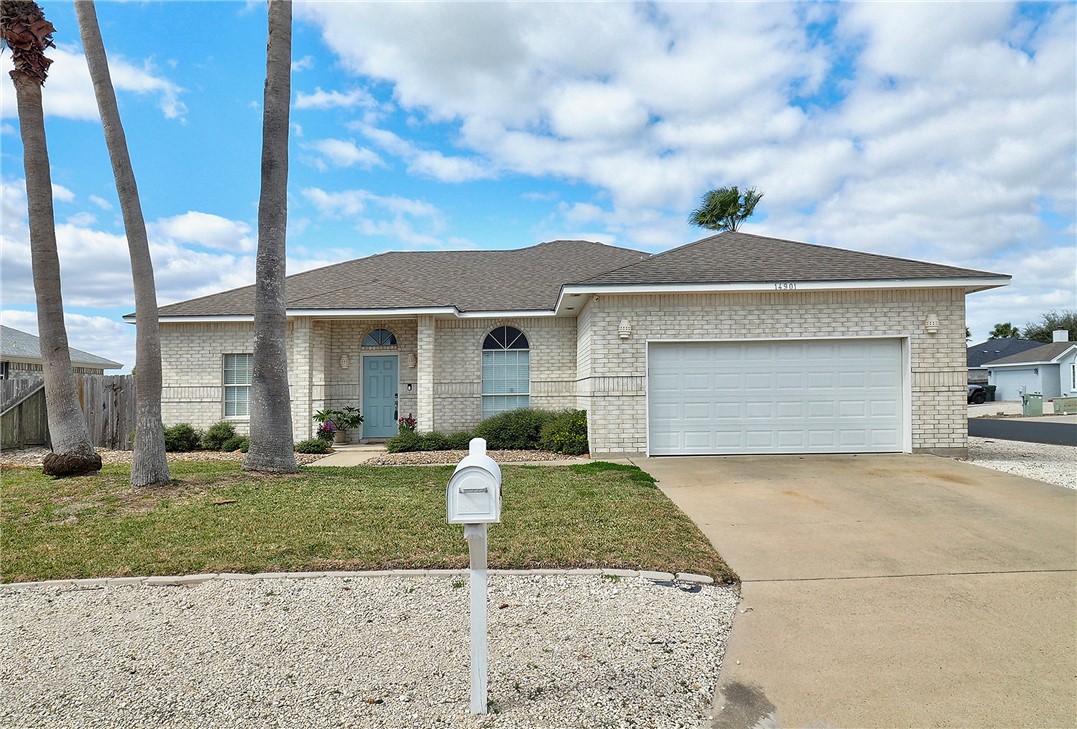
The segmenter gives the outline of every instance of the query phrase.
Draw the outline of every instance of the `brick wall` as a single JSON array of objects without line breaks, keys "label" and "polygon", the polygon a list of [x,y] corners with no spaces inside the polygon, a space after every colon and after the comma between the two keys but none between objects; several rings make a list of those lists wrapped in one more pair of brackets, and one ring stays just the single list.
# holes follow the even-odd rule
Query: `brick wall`
[{"label": "brick wall", "polygon": [[[437,320],[435,334],[436,347],[434,371],[434,430],[450,432],[473,428],[481,421],[481,352],[484,338],[494,326],[509,325],[519,328],[528,339],[530,347],[530,404],[532,408],[556,410],[576,407],[576,320],[569,318],[551,318],[476,319]],[[425,424],[419,423],[420,429],[428,429]]]},{"label": "brick wall", "polygon": [[[236,323],[162,323],[160,329],[163,383],[162,400],[162,420],[166,426],[184,422],[203,429],[223,418],[223,355],[253,353],[253,323]],[[249,433],[249,421],[245,419],[232,419],[238,433]]]},{"label": "brick wall", "polygon": [[[959,454],[966,448],[964,301],[964,290],[934,290],[842,292],[838,291],[671,295],[604,296],[591,303],[581,318],[580,337],[590,330],[590,372],[580,371],[580,401],[588,404],[592,453],[644,452],[646,448],[646,384],[644,374],[647,341],[666,339],[766,339],[770,338],[887,336],[908,337],[911,365],[912,450]],[[938,316],[940,324],[937,334],[926,334],[922,325],[929,314]],[[627,319],[632,327],[632,338],[621,341],[616,330],[621,319]]]}]

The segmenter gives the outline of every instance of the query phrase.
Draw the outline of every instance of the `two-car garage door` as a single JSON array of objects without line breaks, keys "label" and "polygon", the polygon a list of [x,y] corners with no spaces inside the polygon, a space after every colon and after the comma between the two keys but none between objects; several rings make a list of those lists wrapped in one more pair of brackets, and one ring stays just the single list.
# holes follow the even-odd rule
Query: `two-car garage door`
[{"label": "two-car garage door", "polygon": [[649,450],[651,455],[751,454],[900,452],[903,448],[902,377],[904,366],[900,339],[837,339],[735,342],[651,342],[648,349],[648,410]]}]

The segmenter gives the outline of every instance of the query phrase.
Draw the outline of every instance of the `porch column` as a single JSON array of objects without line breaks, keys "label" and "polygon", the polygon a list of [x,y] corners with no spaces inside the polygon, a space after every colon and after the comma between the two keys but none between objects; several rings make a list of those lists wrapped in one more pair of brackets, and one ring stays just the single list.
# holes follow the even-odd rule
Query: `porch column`
[{"label": "porch column", "polygon": [[290,359],[289,386],[292,404],[291,411],[293,436],[297,441],[310,437],[311,425],[311,320],[307,318],[297,318],[290,322],[292,331]]},{"label": "porch column", "polygon": [[417,322],[417,411],[416,415],[417,423],[417,429],[422,432],[434,431],[434,362],[435,340],[435,319],[431,316],[419,316]]}]

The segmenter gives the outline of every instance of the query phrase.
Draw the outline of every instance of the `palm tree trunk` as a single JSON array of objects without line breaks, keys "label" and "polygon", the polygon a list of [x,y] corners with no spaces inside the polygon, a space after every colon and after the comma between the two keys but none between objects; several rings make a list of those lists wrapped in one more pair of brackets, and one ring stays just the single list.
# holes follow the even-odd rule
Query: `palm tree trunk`
[{"label": "palm tree trunk", "polygon": [[250,410],[250,447],[243,464],[244,471],[297,472],[293,443],[290,394],[287,373],[285,286],[288,159],[292,9],[290,0],[270,0],[268,9],[269,37],[267,48],[267,70],[264,94],[261,184],[258,218],[258,245],[256,265],[255,333]]},{"label": "palm tree trunk", "polygon": [[170,480],[161,415],[162,367],[155,280],[138,190],[120,117],[93,0],[77,0],[75,5],[81,37],[103,125],[106,142],[112,164],[130,254],[135,300],[136,326],[136,366],[134,370],[136,402],[136,426],[133,459],[130,478],[132,487],[166,485]]},{"label": "palm tree trunk", "polygon": [[42,86],[40,81],[16,70],[11,73],[15,88],[23,151],[30,234],[31,259],[36,301],[48,424],[53,450],[44,460],[44,473],[58,477],[91,474],[100,471],[102,461],[93,448],[78,398],[65,327],[55,229],[51,177],[42,108]]}]

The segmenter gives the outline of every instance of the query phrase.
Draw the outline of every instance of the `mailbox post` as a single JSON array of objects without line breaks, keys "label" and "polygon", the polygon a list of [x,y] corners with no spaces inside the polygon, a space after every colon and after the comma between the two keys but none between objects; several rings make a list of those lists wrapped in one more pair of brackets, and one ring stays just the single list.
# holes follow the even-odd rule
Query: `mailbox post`
[{"label": "mailbox post", "polygon": [[486,441],[476,437],[469,443],[469,453],[457,466],[447,486],[447,519],[450,524],[462,524],[469,547],[470,576],[471,682],[471,713],[484,714],[487,710],[487,669],[488,663],[487,640],[487,524],[500,522],[501,496],[501,474],[498,465],[486,453]]}]

